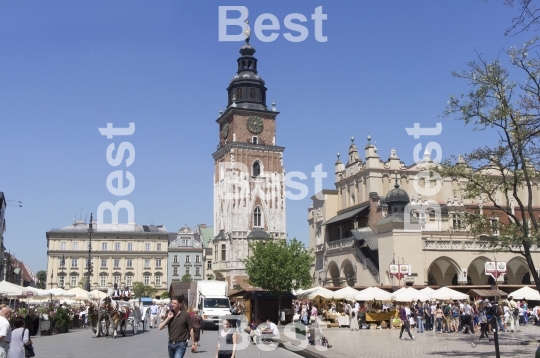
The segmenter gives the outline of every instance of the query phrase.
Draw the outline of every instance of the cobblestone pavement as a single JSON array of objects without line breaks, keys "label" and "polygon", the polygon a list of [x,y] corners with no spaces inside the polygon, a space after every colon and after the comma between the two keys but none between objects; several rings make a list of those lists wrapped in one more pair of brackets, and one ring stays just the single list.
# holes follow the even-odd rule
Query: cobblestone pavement
[{"label": "cobblestone pavement", "polygon": [[[32,337],[37,357],[44,358],[86,358],[119,357],[168,358],[167,347],[168,334],[166,329],[160,331],[156,329],[147,330],[144,334],[140,329],[137,335],[133,337],[131,329],[127,331],[126,337],[118,337],[114,340],[110,337],[94,338],[89,329],[79,329],[67,333],[41,337]],[[193,354],[188,350],[184,357],[207,358],[215,358],[217,342],[217,330],[203,332],[198,354]],[[247,348],[238,352],[238,358],[251,357],[274,357],[278,356],[281,358],[298,357],[297,355],[282,348],[267,352],[260,349],[256,345],[249,344]],[[269,344],[262,348],[272,349]]]},{"label": "cobblestone pavement", "polygon": [[[333,347],[324,355],[331,357],[331,351],[335,349],[339,352],[351,357],[428,357],[432,358],[439,357],[495,357],[495,349],[494,344],[484,339],[478,342],[479,334],[467,335],[462,333],[446,334],[435,334],[431,332],[420,333],[410,332],[416,337],[412,342],[405,331],[403,336],[408,339],[399,341],[399,330],[397,329],[351,331],[347,328],[331,328],[324,330],[323,334],[327,337]],[[540,327],[530,326],[521,327],[522,332],[510,333],[501,332],[499,337],[501,357],[534,357],[536,350],[540,344]],[[471,345],[473,341],[478,343],[474,349]],[[522,345],[522,342],[527,342],[532,345]]]}]

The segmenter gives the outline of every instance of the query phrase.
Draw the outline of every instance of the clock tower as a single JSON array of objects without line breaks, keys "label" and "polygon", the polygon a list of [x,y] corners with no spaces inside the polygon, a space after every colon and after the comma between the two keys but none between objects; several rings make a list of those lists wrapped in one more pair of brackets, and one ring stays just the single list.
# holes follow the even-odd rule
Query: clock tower
[{"label": "clock tower", "polygon": [[286,235],[283,155],[284,147],[276,145],[276,121],[278,113],[274,103],[272,109],[267,108],[265,82],[258,74],[258,63],[254,55],[255,49],[247,42],[240,50],[237,72],[228,86],[228,106],[216,121],[219,126],[219,142],[217,150],[213,154],[215,167],[214,180],[214,224],[215,236],[212,243],[214,254],[212,268],[216,276],[222,276],[227,279],[233,289],[236,284],[241,284],[241,277],[246,278],[244,266],[241,260],[249,255],[248,242],[268,238],[283,239]]}]

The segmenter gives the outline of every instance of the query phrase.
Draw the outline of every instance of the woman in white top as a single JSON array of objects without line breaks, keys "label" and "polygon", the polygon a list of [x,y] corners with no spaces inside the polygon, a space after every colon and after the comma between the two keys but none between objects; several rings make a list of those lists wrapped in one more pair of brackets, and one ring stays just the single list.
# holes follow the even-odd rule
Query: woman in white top
[{"label": "woman in white top", "polygon": [[354,330],[358,331],[359,327],[358,322],[358,313],[359,309],[357,305],[355,303],[355,307],[351,309],[350,318],[350,325],[351,331]]},{"label": "woman in white top", "polygon": [[25,358],[25,351],[24,346],[32,344],[32,342],[29,337],[29,330],[26,328],[24,328],[24,319],[21,317],[16,317],[14,320],[14,326],[16,328],[12,331],[11,338],[11,342],[8,357],[13,358]]}]

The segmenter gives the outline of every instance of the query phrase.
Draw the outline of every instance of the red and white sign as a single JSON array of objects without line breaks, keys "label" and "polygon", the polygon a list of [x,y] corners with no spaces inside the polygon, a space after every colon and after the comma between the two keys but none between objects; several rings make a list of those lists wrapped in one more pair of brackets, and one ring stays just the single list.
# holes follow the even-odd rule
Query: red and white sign
[{"label": "red and white sign", "polygon": [[411,266],[407,264],[392,264],[391,263],[389,272],[391,276],[395,277],[399,280],[400,280],[410,275],[411,271]]},{"label": "red and white sign", "polygon": [[496,279],[500,276],[506,274],[507,268],[506,262],[501,262],[495,261],[493,262],[486,262],[485,265],[485,272],[487,275],[491,275],[492,277]]}]

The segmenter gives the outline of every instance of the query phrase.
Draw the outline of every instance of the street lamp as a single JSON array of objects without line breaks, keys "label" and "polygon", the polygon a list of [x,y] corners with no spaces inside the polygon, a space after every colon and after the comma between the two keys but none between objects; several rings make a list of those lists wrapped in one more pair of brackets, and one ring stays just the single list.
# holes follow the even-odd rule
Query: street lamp
[{"label": "street lamp", "polygon": [[93,216],[91,212],[91,217],[90,219],[88,231],[89,237],[88,254],[87,267],[87,276],[86,289],[89,293],[90,289],[90,283],[92,270],[91,259],[91,239],[92,235],[94,232],[92,221],[93,221]]}]

